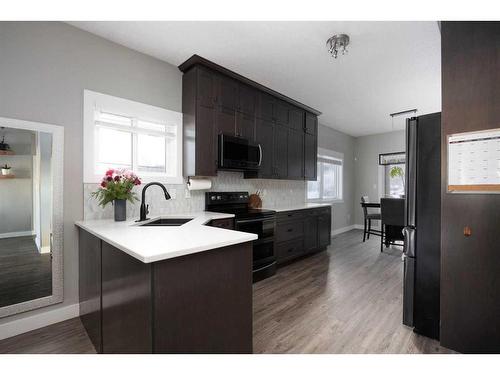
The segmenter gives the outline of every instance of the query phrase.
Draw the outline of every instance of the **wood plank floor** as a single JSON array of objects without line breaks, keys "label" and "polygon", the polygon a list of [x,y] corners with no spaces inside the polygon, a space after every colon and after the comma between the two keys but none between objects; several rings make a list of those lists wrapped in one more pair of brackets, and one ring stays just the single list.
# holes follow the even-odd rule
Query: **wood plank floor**
[{"label": "wood plank floor", "polygon": [[[417,335],[401,324],[402,304],[402,276],[401,249],[389,249],[380,254],[377,236],[363,244],[361,231],[351,231],[336,237],[328,250],[280,269],[276,275],[254,285],[254,353],[451,353],[448,349],[440,347],[438,342]],[[78,318],[76,318],[8,339],[0,341],[0,353],[94,353],[95,351]]]},{"label": "wood plank floor", "polygon": [[51,295],[52,293],[52,286],[51,255],[39,253],[35,244],[33,236],[25,236],[21,237],[16,237],[0,239],[0,307],[7,306]]},{"label": "wood plank floor", "polygon": [[280,269],[277,274],[254,285],[254,353],[451,353],[448,349],[439,346],[438,342],[415,334],[408,328],[402,325],[402,265],[400,248],[389,248],[380,253],[379,238],[375,236],[363,244],[361,231],[355,230],[336,236],[328,250]]}]

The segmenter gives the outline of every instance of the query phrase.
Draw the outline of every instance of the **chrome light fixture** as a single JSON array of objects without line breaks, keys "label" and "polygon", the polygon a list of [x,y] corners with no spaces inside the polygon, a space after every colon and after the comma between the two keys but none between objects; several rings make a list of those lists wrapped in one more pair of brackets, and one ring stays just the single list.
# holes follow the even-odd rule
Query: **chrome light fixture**
[{"label": "chrome light fixture", "polygon": [[347,47],[349,43],[350,39],[348,35],[346,34],[337,34],[328,39],[326,43],[327,44],[329,53],[336,59],[340,51],[343,55],[347,53]]}]

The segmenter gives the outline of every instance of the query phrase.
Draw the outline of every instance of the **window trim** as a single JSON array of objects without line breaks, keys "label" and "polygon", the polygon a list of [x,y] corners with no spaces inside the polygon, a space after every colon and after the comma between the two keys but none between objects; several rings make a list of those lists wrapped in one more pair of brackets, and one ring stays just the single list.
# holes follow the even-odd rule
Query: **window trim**
[{"label": "window trim", "polygon": [[[317,153],[318,162],[321,162],[321,159],[331,159],[335,160],[340,161],[342,168],[340,184],[339,188],[340,192],[341,198],[321,198],[323,189],[323,184],[321,184],[320,189],[320,198],[308,199],[308,187],[306,182],[305,194],[306,202],[315,203],[343,203],[344,201],[343,196],[344,198],[344,154],[328,149],[318,148],[318,155]],[[320,172],[318,169],[317,174],[319,177]]]},{"label": "window trim", "polygon": [[[105,112],[158,123],[160,121],[175,125],[177,129],[176,147],[177,161],[177,172],[175,176],[168,176],[164,174],[157,174],[139,173],[142,181],[146,183],[156,181],[166,184],[184,184],[183,171],[183,142],[182,113],[173,111],[158,107],[100,93],[84,89],[83,117],[83,151],[84,183],[99,183],[103,177],[102,174],[97,174],[94,169],[97,161],[96,147],[97,137],[95,137],[96,128],[95,119],[95,113],[99,110]],[[138,130],[136,127],[133,132],[149,134],[158,133],[153,130]],[[117,125],[116,129],[126,129]],[[105,126],[109,128],[115,128],[114,126]]]}]

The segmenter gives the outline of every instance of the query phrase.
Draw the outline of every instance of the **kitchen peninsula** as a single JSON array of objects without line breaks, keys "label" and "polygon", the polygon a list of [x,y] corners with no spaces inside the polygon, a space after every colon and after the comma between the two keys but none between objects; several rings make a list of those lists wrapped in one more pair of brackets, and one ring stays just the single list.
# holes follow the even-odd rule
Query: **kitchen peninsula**
[{"label": "kitchen peninsula", "polygon": [[235,215],[203,212],[184,215],[175,214],[176,219],[192,219],[179,226],[147,226],[159,217],[140,224],[131,221],[117,222],[110,220],[81,221],[76,223],[79,228],[80,315],[83,323],[98,353],[252,353],[252,241],[257,239],[257,235],[219,228],[207,225],[215,221],[231,218]]}]

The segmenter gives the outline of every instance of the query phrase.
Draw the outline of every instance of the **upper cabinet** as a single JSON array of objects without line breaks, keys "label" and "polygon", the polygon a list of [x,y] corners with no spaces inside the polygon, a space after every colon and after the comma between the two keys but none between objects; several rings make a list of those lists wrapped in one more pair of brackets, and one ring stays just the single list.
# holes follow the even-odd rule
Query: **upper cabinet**
[{"label": "upper cabinet", "polygon": [[263,178],[309,180],[316,180],[317,140],[317,117],[320,112],[198,56],[194,55],[178,67],[184,73],[183,80],[184,158],[184,176],[217,176],[218,154],[218,134],[224,134],[243,138],[259,143],[262,150],[261,168],[256,172],[245,172],[245,178]]}]

